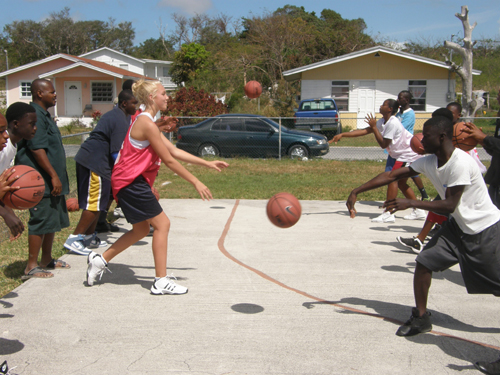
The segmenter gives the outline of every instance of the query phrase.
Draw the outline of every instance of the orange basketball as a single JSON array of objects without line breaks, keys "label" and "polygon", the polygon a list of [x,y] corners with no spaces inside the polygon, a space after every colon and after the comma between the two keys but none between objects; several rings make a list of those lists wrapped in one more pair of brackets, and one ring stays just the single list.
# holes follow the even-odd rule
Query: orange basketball
[{"label": "orange basketball", "polygon": [[267,202],[267,215],[270,221],[275,225],[281,228],[288,228],[296,224],[300,218],[301,214],[301,207],[300,203],[296,197],[289,193],[283,192],[275,195]]},{"label": "orange basketball", "polygon": [[161,199],[160,198],[159,193],[156,188],[153,187],[151,188],[153,193],[157,200]]},{"label": "orange basketball", "polygon": [[252,99],[257,98],[261,95],[262,91],[262,87],[260,83],[256,81],[252,80],[254,81],[250,81],[245,85],[244,89],[246,96]]},{"label": "orange basketball", "polygon": [[473,149],[473,148],[477,146],[477,141],[471,137],[467,137],[470,135],[463,130],[467,128],[464,122],[460,122],[455,124],[453,130],[453,135],[452,139],[454,146],[461,149],[465,151],[469,151]]},{"label": "orange basketball", "polygon": [[420,154],[424,154],[425,152],[422,144],[421,141],[423,137],[423,134],[421,133],[416,133],[412,138],[410,144],[411,148],[415,153]]},{"label": "orange basketball", "polygon": [[79,210],[79,206],[78,199],[76,198],[70,198],[66,200],[66,202],[67,210],[70,212],[78,211]]},{"label": "orange basketball", "polygon": [[21,176],[11,184],[14,186],[20,186],[19,190],[6,193],[3,199],[3,203],[7,206],[13,209],[24,210],[29,209],[37,205],[43,197],[45,190],[45,183],[42,177],[38,171],[31,167],[26,165],[16,165],[8,170],[15,169],[14,175]]}]

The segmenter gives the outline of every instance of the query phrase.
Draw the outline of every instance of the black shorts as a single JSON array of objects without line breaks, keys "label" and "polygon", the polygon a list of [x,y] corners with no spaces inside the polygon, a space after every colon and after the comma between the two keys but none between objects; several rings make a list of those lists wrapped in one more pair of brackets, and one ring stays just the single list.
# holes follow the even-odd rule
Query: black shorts
[{"label": "black shorts", "polygon": [[500,295],[500,221],[475,235],[469,235],[462,232],[455,220],[452,218],[443,224],[442,229],[428,242],[421,253],[417,256],[416,261],[430,270],[436,272],[445,270],[458,263],[461,269],[463,279],[468,293],[473,294],[489,294]]},{"label": "black shorts", "polygon": [[160,214],[163,210],[157,199],[154,195],[150,186],[142,176],[138,176],[131,184],[120,190],[117,194],[118,202],[128,223],[134,224],[153,218]]},{"label": "black shorts", "polygon": [[101,177],[92,171],[76,162],[76,170],[79,207],[82,209],[95,212],[100,211],[106,211],[110,198],[111,186],[111,182]]}]

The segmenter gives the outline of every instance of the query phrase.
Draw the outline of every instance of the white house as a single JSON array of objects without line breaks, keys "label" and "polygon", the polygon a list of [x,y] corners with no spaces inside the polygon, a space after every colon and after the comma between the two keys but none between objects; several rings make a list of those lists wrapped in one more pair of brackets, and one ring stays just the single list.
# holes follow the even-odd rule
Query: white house
[{"label": "white house", "polygon": [[[455,99],[455,74],[450,72],[448,65],[444,62],[431,59],[403,52],[386,47],[377,46],[283,72],[285,79],[289,81],[301,80],[301,99],[318,98],[334,98],[340,108],[341,119],[357,118],[357,127],[361,128],[366,126],[364,119],[367,113],[378,113],[379,106],[388,98],[396,99],[399,92],[403,90],[409,90],[413,96],[411,107],[415,110],[417,117],[429,117],[434,110],[444,106]],[[474,76],[482,73],[477,70],[473,70]]]}]

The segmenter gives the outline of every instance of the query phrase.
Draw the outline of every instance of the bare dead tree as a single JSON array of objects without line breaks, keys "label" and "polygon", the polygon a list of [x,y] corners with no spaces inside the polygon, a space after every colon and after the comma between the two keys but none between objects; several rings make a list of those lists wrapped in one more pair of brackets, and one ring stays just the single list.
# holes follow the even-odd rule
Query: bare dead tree
[{"label": "bare dead tree", "polygon": [[462,98],[463,116],[468,117],[473,116],[477,110],[483,103],[482,98],[478,99],[474,98],[472,93],[473,83],[472,69],[473,67],[473,48],[475,44],[472,40],[472,32],[477,24],[476,22],[471,26],[469,22],[468,11],[468,6],[461,6],[461,13],[456,13],[455,16],[461,20],[463,26],[464,34],[461,45],[451,41],[445,41],[444,46],[458,53],[462,59],[462,65],[460,66],[452,61],[448,60],[445,62],[450,66],[450,70],[456,73],[462,80]]}]

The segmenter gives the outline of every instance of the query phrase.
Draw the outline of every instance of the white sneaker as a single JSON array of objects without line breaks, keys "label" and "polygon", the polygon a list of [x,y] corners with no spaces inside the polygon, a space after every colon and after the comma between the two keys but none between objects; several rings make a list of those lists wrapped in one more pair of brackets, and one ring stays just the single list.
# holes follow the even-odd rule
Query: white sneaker
[{"label": "white sneaker", "polygon": [[385,211],[387,212],[384,212],[379,216],[371,220],[372,222],[385,223],[390,223],[395,222],[395,216],[389,212]]},{"label": "white sneaker", "polygon": [[108,243],[106,241],[102,240],[98,237],[97,236],[97,232],[94,232],[93,234],[85,236],[84,239],[84,244],[85,244],[87,248],[91,249],[95,248],[104,247],[108,246]]},{"label": "white sneaker", "polygon": [[124,214],[123,213],[121,208],[120,207],[116,207],[118,208],[115,208],[113,214],[115,215],[113,216],[125,218]]},{"label": "white sneaker", "polygon": [[427,216],[426,211],[419,209],[413,208],[412,212],[410,214],[403,217],[406,220],[425,220],[425,219]]},{"label": "white sneaker", "polygon": [[87,255],[92,251],[86,247],[84,240],[85,240],[85,236],[81,234],[77,234],[79,235],[69,235],[69,236],[64,244],[64,247],[74,253],[80,255]]},{"label": "white sneaker", "polygon": [[165,294],[184,294],[188,292],[187,288],[179,285],[173,280],[168,276],[155,280],[151,288],[151,293],[156,295]]},{"label": "white sneaker", "polygon": [[108,268],[105,260],[101,255],[91,251],[87,259],[88,264],[87,273],[87,282],[88,286],[93,286],[96,279],[99,275],[99,280],[101,280],[103,274],[106,270],[112,272]]}]

